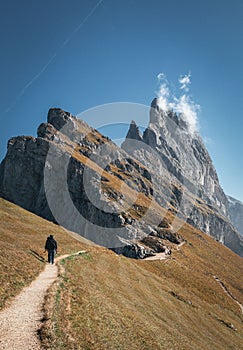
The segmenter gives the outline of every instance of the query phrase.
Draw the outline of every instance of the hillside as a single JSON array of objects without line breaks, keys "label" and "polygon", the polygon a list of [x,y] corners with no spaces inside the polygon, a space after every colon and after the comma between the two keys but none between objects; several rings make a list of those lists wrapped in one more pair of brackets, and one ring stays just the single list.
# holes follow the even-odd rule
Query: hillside
[{"label": "hillside", "polygon": [[217,276],[233,297],[243,304],[243,260],[231,251],[205,234],[186,224],[180,231],[186,243],[173,252],[166,260],[158,261],[135,260],[116,255],[111,251],[89,246],[81,237],[74,234],[81,242],[69,235],[67,231],[20,208],[2,199],[0,199],[0,243],[1,259],[0,263],[1,275],[1,307],[22,289],[25,284],[29,284],[43,268],[43,246],[46,236],[51,233],[58,239],[61,254],[87,248],[88,253],[77,257],[71,257],[62,262],[59,283],[54,286],[46,301],[54,300],[54,308],[50,308],[51,302],[47,304],[45,322],[41,334],[44,348],[51,349],[191,349],[209,350],[240,349],[243,341],[242,321],[243,317],[240,307],[223,289],[213,276]]},{"label": "hillside", "polygon": [[58,108],[49,109],[46,123],[42,123],[37,130],[37,137],[27,136],[20,136],[9,139],[7,153],[0,166],[0,196],[44,218],[59,224],[67,229],[77,233],[94,242],[130,257],[143,258],[148,255],[169,250],[172,243],[180,244],[182,241],[177,233],[178,228],[186,221],[195,227],[212,236],[243,257],[243,239],[233,226],[228,216],[228,201],[219,184],[217,174],[208,153],[199,136],[191,135],[179,116],[158,110],[151,106],[151,126],[144,131],[142,143],[135,124],[129,130],[129,136],[123,144],[123,149],[83,121]]},{"label": "hillside", "polygon": [[[138,349],[155,349],[206,350],[241,349],[243,340],[242,321],[242,314],[238,305],[226,294],[213,275],[217,275],[223,282],[234,296],[243,302],[242,289],[242,260],[227,250],[198,232],[184,230],[189,243],[170,259],[165,261],[136,261],[115,255],[110,252],[106,254],[92,254],[67,260],[64,265],[65,271],[55,292],[56,300],[54,312],[47,312],[47,317],[51,317],[55,325],[48,325],[43,331],[44,343],[49,345],[51,349]],[[51,345],[47,340],[51,338]]]},{"label": "hillside", "polygon": [[[157,168],[149,168],[82,121],[59,109],[51,109],[48,114],[48,123],[41,124],[37,132],[37,137],[23,136],[10,139],[7,154],[0,167],[0,195],[26,209],[21,208],[1,198],[0,203],[0,286],[1,308],[8,304],[14,296],[34,279],[45,266],[43,247],[47,236],[53,233],[59,244],[58,254],[72,253],[84,249],[86,253],[62,260],[59,267],[59,279],[53,286],[46,297],[45,312],[40,336],[45,349],[122,349],[173,349],[185,349],[216,350],[241,348],[243,340],[242,322],[243,286],[243,259],[217,240],[227,243],[231,249],[242,255],[242,240],[224,213],[226,206],[215,208],[192,191],[188,191],[186,185],[159,173]],[[192,224],[200,226],[205,220],[210,220],[210,236],[187,223],[185,213],[191,207],[193,211]],[[163,253],[163,260],[145,260],[149,256],[157,257]],[[217,184],[216,174],[212,172],[212,181]],[[216,189],[215,196],[225,196]],[[104,247],[95,246],[88,239]]]},{"label": "hillside", "polygon": [[92,249],[92,246],[89,246],[89,242],[78,235],[68,231],[21,208],[1,198],[0,199],[0,290],[0,309],[16,295],[22,288],[30,283],[44,268],[47,255],[44,251],[45,240],[51,233],[55,236],[58,242],[59,247],[58,251],[58,255],[75,252],[84,248]]}]

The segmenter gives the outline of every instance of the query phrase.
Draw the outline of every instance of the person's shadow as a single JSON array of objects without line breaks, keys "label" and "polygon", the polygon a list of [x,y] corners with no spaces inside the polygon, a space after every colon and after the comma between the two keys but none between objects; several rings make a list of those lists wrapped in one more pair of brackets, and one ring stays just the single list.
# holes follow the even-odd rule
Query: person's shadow
[{"label": "person's shadow", "polygon": [[30,254],[32,255],[40,261],[42,262],[46,262],[45,258],[37,252],[31,249],[30,250]]}]

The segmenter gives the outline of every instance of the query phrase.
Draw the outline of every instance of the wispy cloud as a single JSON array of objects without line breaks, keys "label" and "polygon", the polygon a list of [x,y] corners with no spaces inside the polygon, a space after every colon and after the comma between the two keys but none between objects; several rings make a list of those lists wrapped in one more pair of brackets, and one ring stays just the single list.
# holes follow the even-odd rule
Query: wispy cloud
[{"label": "wispy cloud", "polygon": [[170,109],[174,110],[186,123],[188,126],[189,131],[193,134],[197,131],[199,126],[198,119],[198,113],[200,109],[200,105],[195,103],[190,95],[186,94],[189,90],[189,86],[191,83],[191,74],[186,75],[182,76],[178,79],[180,86],[180,90],[183,90],[184,93],[178,97],[171,93],[170,86],[169,88],[169,83],[164,73],[160,73],[157,75],[158,83],[158,88],[156,92],[158,99],[158,104],[160,109],[166,111]]},{"label": "wispy cloud", "polygon": [[160,82],[161,81],[165,81],[163,80],[167,81],[166,76],[164,73],[159,73],[157,76],[158,81]]},{"label": "wispy cloud", "polygon": [[87,15],[79,24],[73,31],[63,42],[57,51],[57,52],[52,55],[50,59],[46,62],[38,73],[22,88],[8,108],[4,111],[4,115],[10,111],[14,108],[17,103],[25,93],[32,85],[47,69],[57,56],[59,51],[69,43],[74,36],[83,26],[101,4],[104,0],[99,0],[96,4]]},{"label": "wispy cloud", "polygon": [[191,79],[191,75],[190,73],[187,75],[182,76],[178,79],[180,84],[181,84],[180,89],[185,90],[187,92],[189,91],[189,87],[188,87],[191,83],[190,77]]},{"label": "wispy cloud", "polygon": [[170,92],[167,79],[166,80],[166,75],[163,73],[159,73],[157,76],[158,81],[159,85],[157,93],[158,99],[158,104],[161,110],[168,110],[169,108],[169,102]]},{"label": "wispy cloud", "polygon": [[182,119],[187,123],[189,130],[192,134],[196,132],[197,131],[199,126],[198,123],[198,112],[200,109],[200,105],[196,104],[191,98],[190,96],[183,94],[183,95],[179,97],[179,99],[175,98],[175,102],[173,106],[175,111],[179,114]]}]

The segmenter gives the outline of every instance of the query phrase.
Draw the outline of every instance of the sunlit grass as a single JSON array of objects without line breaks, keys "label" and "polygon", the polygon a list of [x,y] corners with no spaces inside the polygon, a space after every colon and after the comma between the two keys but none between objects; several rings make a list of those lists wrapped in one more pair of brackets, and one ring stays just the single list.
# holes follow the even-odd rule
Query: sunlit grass
[{"label": "sunlit grass", "polygon": [[[91,349],[152,350],[157,349],[204,350],[241,349],[243,340],[242,315],[239,306],[228,297],[213,277],[215,275],[220,278],[233,296],[243,303],[243,259],[208,236],[188,225],[184,225],[179,232],[187,242],[177,251],[175,247],[172,254],[166,261],[143,261],[128,259],[107,250],[89,246],[71,237],[65,230],[22,209],[0,198],[0,294],[2,307],[24,287],[36,277],[45,265],[42,258],[46,258],[43,249],[46,236],[53,233],[59,244],[59,254],[70,253],[81,250],[88,250],[80,255],[73,256],[61,261],[58,281],[50,290],[46,298],[45,320],[41,335],[44,346],[48,349]],[[235,328],[230,328],[231,323]]]},{"label": "sunlit grass", "polygon": [[70,236],[67,231],[63,229],[59,226],[51,223],[7,201],[0,198],[0,309],[25,286],[29,284],[40,272],[44,268],[47,257],[47,253],[44,251],[45,241],[48,235],[53,234],[58,242],[58,255],[75,252],[80,250],[87,246],[78,235],[74,234],[80,241],[76,240]]},{"label": "sunlit grass", "polygon": [[[242,274],[243,262],[241,258],[206,235],[186,225],[180,232],[188,242],[179,251],[175,251],[170,259],[162,261],[140,261],[118,256],[111,252],[91,252],[88,259],[84,254],[64,261],[65,272],[62,278],[60,291],[63,302],[57,316],[54,310],[56,328],[64,335],[59,337],[49,330],[52,335],[52,349],[131,349],[135,350],[146,349],[178,349],[183,350],[194,349],[206,350],[241,349],[243,337],[242,324],[242,316],[239,306],[227,296],[211,275],[216,274],[220,277],[235,296],[242,302]],[[230,328],[230,324],[234,325],[235,330]]]}]

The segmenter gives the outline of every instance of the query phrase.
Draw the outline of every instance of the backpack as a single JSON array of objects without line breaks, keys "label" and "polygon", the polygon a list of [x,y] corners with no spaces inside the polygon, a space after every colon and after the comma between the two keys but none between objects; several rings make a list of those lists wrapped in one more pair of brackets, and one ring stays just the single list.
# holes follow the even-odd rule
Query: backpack
[{"label": "backpack", "polygon": [[48,236],[46,243],[46,247],[44,247],[48,250],[55,250],[56,248],[56,243],[54,239],[49,237]]}]

